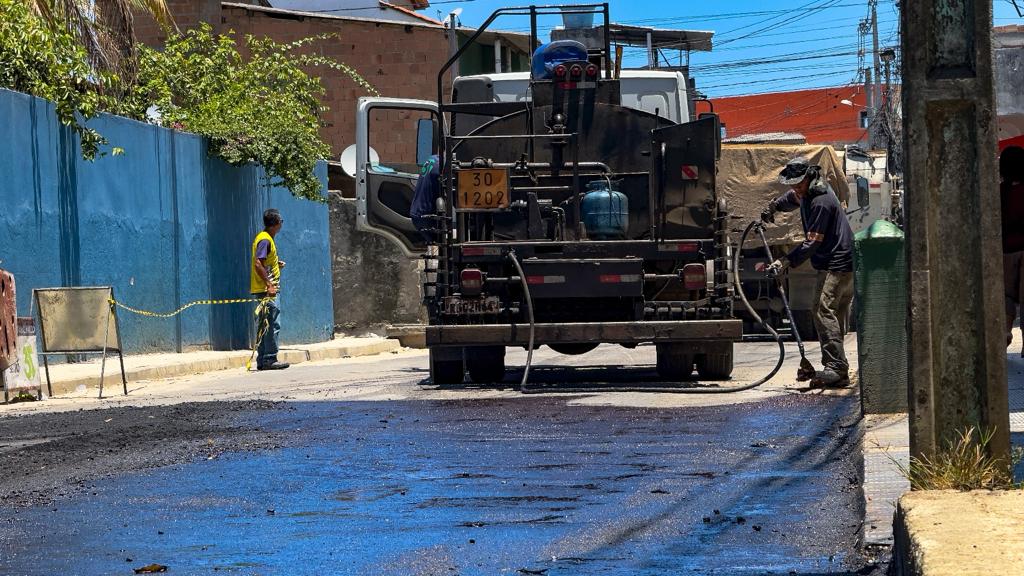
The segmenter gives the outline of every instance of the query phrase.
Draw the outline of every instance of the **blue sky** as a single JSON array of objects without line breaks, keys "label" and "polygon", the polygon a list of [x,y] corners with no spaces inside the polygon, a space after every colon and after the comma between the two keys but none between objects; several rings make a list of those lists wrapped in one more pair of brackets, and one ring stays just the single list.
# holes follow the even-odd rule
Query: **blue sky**
[{"label": "blue sky", "polygon": [[[610,5],[611,21],[645,26],[715,31],[715,50],[709,53],[697,51],[691,55],[691,70],[701,90],[712,96],[784,91],[803,88],[844,85],[855,81],[858,58],[858,23],[868,15],[867,0],[782,0],[775,2],[760,0],[709,0],[704,2],[653,0],[611,0]],[[497,8],[530,4],[504,0],[436,0],[423,14],[442,19],[455,8],[462,8],[460,20],[463,25],[474,27],[480,24]],[[894,0],[878,0],[879,46],[898,45],[898,16]],[[1024,24],[1009,0],[994,0],[995,25]],[[529,20],[525,17],[501,17],[494,27],[529,32]],[[637,66],[647,63],[643,49],[626,50],[626,65]],[[541,37],[545,41],[551,27],[561,23],[559,16],[540,21]],[[678,52],[671,52],[671,57],[676,60]],[[1024,10],[1024,0],[1017,1]]]}]

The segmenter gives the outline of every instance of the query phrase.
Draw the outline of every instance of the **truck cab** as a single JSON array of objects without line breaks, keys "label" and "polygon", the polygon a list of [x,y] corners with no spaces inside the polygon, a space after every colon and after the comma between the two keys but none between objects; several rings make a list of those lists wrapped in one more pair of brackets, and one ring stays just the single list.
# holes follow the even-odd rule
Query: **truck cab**
[{"label": "truck cab", "polygon": [[[566,354],[581,354],[607,342],[630,347],[650,342],[657,347],[659,375],[674,382],[691,379],[694,370],[707,379],[728,379],[733,367],[732,344],[742,338],[742,322],[734,317],[728,207],[714,193],[720,145],[720,123],[712,113],[693,118],[694,100],[682,71],[615,71],[607,32],[602,45],[538,48],[533,72],[456,77],[450,95],[443,92],[444,77],[459,52],[438,72],[438,101],[362,98],[357,107],[356,178],[358,228],[390,237],[410,256],[426,260],[423,296],[429,319],[426,335],[434,384],[462,383],[466,371],[477,384],[503,380],[506,346],[547,346]],[[434,211],[415,223],[409,214],[416,184],[421,168],[432,155],[440,158],[439,194]],[[478,35],[502,12],[532,16],[587,11],[605,16],[604,31],[608,30],[608,4],[500,9],[477,31]]]},{"label": "truck cab", "polygon": [[[619,76],[620,100],[622,106],[651,113],[680,124],[690,122],[690,96],[687,88],[688,82],[685,72],[678,70],[641,69],[637,70],[622,70]],[[454,81],[453,100],[457,102],[520,102],[530,100],[530,72],[513,72],[463,76]]]}]

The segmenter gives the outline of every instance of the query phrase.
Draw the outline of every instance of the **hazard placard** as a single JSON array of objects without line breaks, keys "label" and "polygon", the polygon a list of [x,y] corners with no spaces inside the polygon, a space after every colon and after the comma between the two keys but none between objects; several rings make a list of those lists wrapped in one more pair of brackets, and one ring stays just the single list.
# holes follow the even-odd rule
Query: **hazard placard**
[{"label": "hazard placard", "polygon": [[695,165],[681,165],[681,175],[682,179],[687,180],[698,180],[698,167]]}]

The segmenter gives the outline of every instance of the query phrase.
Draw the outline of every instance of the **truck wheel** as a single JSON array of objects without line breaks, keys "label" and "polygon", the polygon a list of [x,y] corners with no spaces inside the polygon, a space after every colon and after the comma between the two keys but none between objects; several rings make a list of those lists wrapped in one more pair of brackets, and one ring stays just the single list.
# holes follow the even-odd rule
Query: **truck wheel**
[{"label": "truck wheel", "polygon": [[657,356],[657,370],[659,375],[666,380],[675,381],[682,381],[691,379],[694,366],[694,359],[693,355],[687,352],[687,348],[674,344],[659,344],[656,346]]},{"label": "truck wheel", "polygon": [[470,347],[466,349],[466,363],[471,381],[478,384],[494,383],[503,381],[505,374],[505,347],[488,346],[490,347]]},{"label": "truck wheel", "polygon": [[724,380],[730,378],[734,366],[732,345],[730,344],[726,351],[716,352],[699,355],[696,359],[696,368],[701,378],[712,380]]},{"label": "truck wheel", "polygon": [[434,385],[441,385],[460,384],[464,381],[465,373],[465,367],[462,355],[462,349],[452,349],[448,348],[442,349],[436,349],[432,348],[429,352],[430,364],[430,373],[431,379]]}]

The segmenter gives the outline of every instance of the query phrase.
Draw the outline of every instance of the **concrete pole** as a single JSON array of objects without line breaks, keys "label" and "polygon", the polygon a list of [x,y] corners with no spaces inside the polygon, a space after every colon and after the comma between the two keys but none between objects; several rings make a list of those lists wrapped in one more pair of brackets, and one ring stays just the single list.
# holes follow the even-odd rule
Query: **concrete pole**
[{"label": "concrete pole", "polygon": [[867,147],[870,151],[875,148],[874,127],[876,108],[875,96],[873,88],[872,73],[870,66],[864,69],[865,75],[864,85],[865,95],[865,109],[868,123],[867,128]]},{"label": "concrete pole", "polygon": [[871,14],[872,44],[873,74],[874,82],[872,85],[874,106],[871,116],[872,120],[869,135],[869,149],[880,149],[879,136],[879,127],[877,121],[877,117],[882,107],[882,96],[881,85],[882,77],[880,61],[877,16],[877,0],[871,0],[870,4]]},{"label": "concrete pole", "polygon": [[502,73],[502,61],[503,57],[502,50],[502,44],[500,39],[495,39],[494,44],[494,57],[495,73]]},{"label": "concrete pole", "polygon": [[[456,22],[458,15],[454,12],[449,15],[448,21],[449,37],[449,58],[455,55],[459,48],[458,36]],[[459,62],[455,62],[451,69],[452,71],[452,83],[460,75],[459,67],[460,69]]]},{"label": "concrete pole", "polygon": [[873,49],[874,99],[876,112],[881,108],[882,98],[882,90],[881,85],[882,77],[881,64],[879,52],[879,45],[877,15],[877,0],[872,0],[871,5],[872,51]]},{"label": "concrete pole", "polygon": [[933,454],[965,427],[978,426],[993,433],[989,452],[1009,460],[1009,430],[1001,259],[1000,199],[997,184],[995,110],[991,38],[992,0],[937,0],[902,3],[903,103],[907,225],[909,373],[910,452],[916,456]]}]

